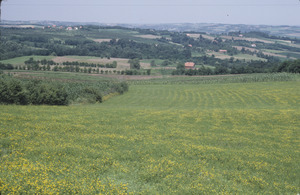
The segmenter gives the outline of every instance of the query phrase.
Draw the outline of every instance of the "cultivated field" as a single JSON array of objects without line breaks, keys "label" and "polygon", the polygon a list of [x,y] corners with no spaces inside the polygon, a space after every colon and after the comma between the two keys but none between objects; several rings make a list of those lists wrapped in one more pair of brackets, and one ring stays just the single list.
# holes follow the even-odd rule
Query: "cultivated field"
[{"label": "cultivated field", "polygon": [[196,39],[200,37],[200,35],[204,38],[206,39],[213,40],[215,39],[215,37],[203,34],[193,34],[195,33],[191,34],[190,33],[186,35],[188,36]]},{"label": "cultivated field", "polygon": [[149,39],[159,39],[163,37],[154,35],[149,34],[145,34],[147,35],[135,35],[135,37],[137,37]]},{"label": "cultivated field", "polygon": [[[25,56],[21,57],[17,57],[12,59],[0,61],[3,63],[7,63],[11,64],[15,66],[24,65],[24,62],[32,57],[35,60],[41,60],[45,59],[48,60],[52,60],[57,63],[62,63],[67,61],[70,62],[82,62],[98,64],[105,64],[109,63],[110,64],[114,62],[112,61],[116,61],[118,65],[117,64],[117,69],[120,70],[130,69],[130,65],[128,62],[129,59],[123,58],[105,58],[89,56]],[[141,67],[147,69],[145,68],[150,68],[150,62],[141,62]]]},{"label": "cultivated field", "polygon": [[101,104],[62,106],[32,106],[0,105],[0,194],[94,194],[98,193],[107,194],[272,194],[296,194],[300,192],[299,183],[299,160],[300,94],[299,75],[279,75],[249,75],[233,77],[177,77],[166,79],[130,82],[129,92],[123,95],[114,97]]}]

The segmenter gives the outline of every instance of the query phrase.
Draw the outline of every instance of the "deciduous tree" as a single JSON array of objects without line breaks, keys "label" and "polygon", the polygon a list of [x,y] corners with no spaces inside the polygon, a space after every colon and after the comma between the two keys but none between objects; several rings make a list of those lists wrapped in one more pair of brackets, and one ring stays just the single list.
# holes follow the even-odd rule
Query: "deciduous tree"
[{"label": "deciduous tree", "polygon": [[140,63],[139,59],[135,58],[137,59],[131,59],[127,62],[130,64],[130,69],[138,69],[139,71],[140,67]]}]

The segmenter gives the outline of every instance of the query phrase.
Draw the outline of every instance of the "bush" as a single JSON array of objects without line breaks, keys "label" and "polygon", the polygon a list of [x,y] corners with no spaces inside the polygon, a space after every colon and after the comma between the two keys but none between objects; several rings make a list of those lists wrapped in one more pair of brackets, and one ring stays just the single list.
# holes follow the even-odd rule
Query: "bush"
[{"label": "bush", "polygon": [[101,103],[102,101],[102,96],[101,92],[97,89],[93,87],[88,87],[84,88],[84,89],[82,93],[85,98],[87,98],[90,103],[94,103],[97,102]]},{"label": "bush", "polygon": [[66,91],[61,85],[55,84],[51,82],[32,81],[28,82],[21,82],[20,80],[3,75],[0,80],[0,103],[7,104],[19,104],[23,105],[30,104],[39,105],[43,104],[50,105],[68,105],[69,100],[68,99],[68,95]]},{"label": "bush", "polygon": [[29,101],[31,104],[40,105],[44,104],[49,105],[68,105],[69,101],[68,95],[66,91],[63,87],[63,86],[56,83],[49,83],[38,81],[32,81],[27,84],[26,88],[28,89],[30,95],[29,96]]},{"label": "bush", "polygon": [[0,62],[0,71],[1,69],[4,70],[10,70],[14,69],[14,68],[12,64],[4,64]]},{"label": "bush", "polygon": [[2,79],[5,77],[1,77],[0,80],[0,103],[9,104],[21,104],[23,105],[28,103],[28,94],[24,88],[19,80],[12,79],[8,78],[9,79]]}]

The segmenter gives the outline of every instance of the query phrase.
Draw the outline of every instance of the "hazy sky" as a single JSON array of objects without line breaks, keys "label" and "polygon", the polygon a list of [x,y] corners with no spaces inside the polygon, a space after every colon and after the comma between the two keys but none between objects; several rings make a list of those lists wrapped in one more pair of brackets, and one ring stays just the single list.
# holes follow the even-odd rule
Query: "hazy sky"
[{"label": "hazy sky", "polygon": [[300,25],[300,0],[204,0],[82,0],[12,0],[5,0],[2,4],[2,20],[46,20],[63,21],[86,22],[117,23],[181,23],[185,22],[194,23],[216,23],[239,24],[256,24],[279,25]]}]

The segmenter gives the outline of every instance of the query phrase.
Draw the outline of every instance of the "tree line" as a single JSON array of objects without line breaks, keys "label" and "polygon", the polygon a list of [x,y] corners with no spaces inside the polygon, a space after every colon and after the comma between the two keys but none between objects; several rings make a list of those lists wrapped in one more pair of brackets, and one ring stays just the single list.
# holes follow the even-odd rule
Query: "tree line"
[{"label": "tree line", "polygon": [[191,76],[196,75],[210,75],[231,74],[241,74],[260,73],[279,72],[296,73],[300,73],[300,59],[296,59],[298,60],[285,61],[280,63],[274,63],[259,61],[255,61],[251,62],[247,65],[243,66],[244,65],[237,65],[233,64],[225,66],[226,65],[218,65],[213,69],[206,67],[203,66],[203,64],[200,68],[194,69],[185,69],[184,63],[178,63],[176,68],[177,69],[172,72],[172,75],[187,75]]},{"label": "tree line", "polygon": [[103,96],[112,93],[116,93],[122,94],[128,90],[128,84],[125,82],[118,82],[104,81],[96,83],[89,83],[85,82],[77,83],[63,83],[55,81],[41,80],[33,80],[13,78],[12,76],[8,76],[0,73],[0,104],[11,104],[26,105],[30,104],[35,105],[68,105],[74,102],[83,102],[94,103],[99,102],[100,104],[103,100]]},{"label": "tree line", "polygon": [[108,68],[116,68],[117,66],[117,61],[113,61],[112,63],[100,64],[91,63],[85,62],[80,62],[76,61],[72,62],[66,61],[61,63],[57,63],[52,60],[48,60],[44,59],[40,60],[34,60],[34,58],[32,57],[25,61],[24,60],[24,64],[27,65],[35,66],[40,65],[67,65],[74,66],[91,67]]},{"label": "tree line", "polygon": [[[0,60],[3,60],[21,56],[36,55],[42,55],[46,56],[51,55],[61,56],[70,55],[86,56],[127,58],[132,59],[136,58],[143,59],[185,59],[191,57],[190,52],[187,48],[183,48],[180,46],[175,45],[140,42],[128,39],[127,38],[113,39],[109,42],[104,42],[98,43],[89,39],[83,35],[77,35],[72,37],[60,34],[55,32],[47,33],[39,29],[20,29],[6,28],[2,30],[3,34],[0,48]],[[97,29],[90,28],[88,32],[88,27],[86,27],[84,32],[88,34],[95,31]]]}]

